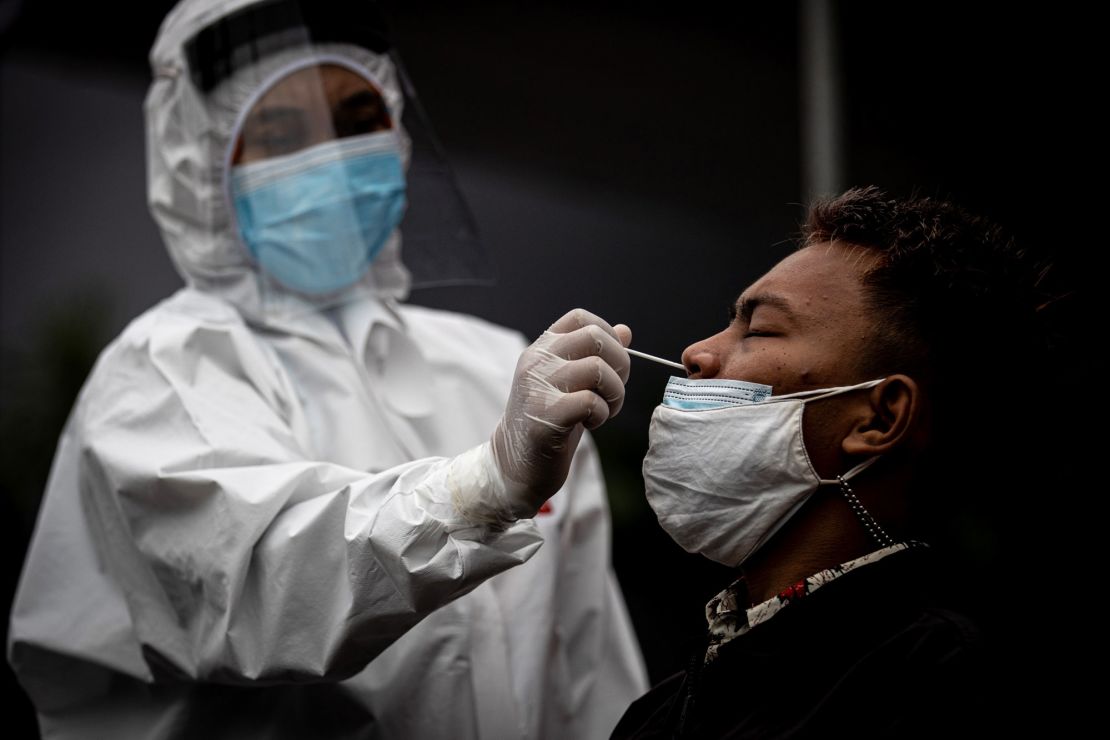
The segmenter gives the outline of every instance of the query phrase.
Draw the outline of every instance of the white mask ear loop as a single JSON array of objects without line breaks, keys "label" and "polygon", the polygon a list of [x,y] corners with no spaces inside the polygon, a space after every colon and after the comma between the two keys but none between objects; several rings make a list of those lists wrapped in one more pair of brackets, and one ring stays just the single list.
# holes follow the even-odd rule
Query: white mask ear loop
[{"label": "white mask ear loop", "polygon": [[802,391],[776,396],[773,395],[766,399],[767,402],[800,398],[806,403],[815,401],[856,390],[872,388],[883,382],[886,378],[880,378],[848,386],[839,387],[831,389],[817,389]]},{"label": "white mask ear loop", "polygon": [[[887,547],[896,543],[882,528],[862,504],[843,476],[837,475],[836,477],[844,497],[855,515],[872,539],[881,547]],[[868,463],[878,459],[873,457]],[[858,472],[859,467],[850,472]]]},{"label": "white mask ear loop", "polygon": [[[859,464],[843,475],[837,475],[836,479],[848,504],[871,538],[881,547],[887,547],[896,543],[884,530],[862,504],[846,480],[855,476],[877,461],[879,457],[872,457]],[[880,384],[885,379],[878,379],[839,389],[805,400],[807,402],[821,399],[833,395],[857,389],[871,388]]]}]

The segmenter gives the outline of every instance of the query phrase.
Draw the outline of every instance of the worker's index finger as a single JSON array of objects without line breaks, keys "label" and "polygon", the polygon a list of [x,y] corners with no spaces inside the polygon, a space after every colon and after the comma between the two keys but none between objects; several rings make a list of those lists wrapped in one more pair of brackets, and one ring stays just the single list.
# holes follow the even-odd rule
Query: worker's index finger
[{"label": "worker's index finger", "polygon": [[549,327],[548,332],[558,334],[563,334],[572,332],[589,325],[596,325],[620,342],[620,338],[617,332],[607,321],[584,309],[577,308],[568,312]]},{"label": "worker's index finger", "polygon": [[626,348],[631,346],[632,334],[630,327],[624,324],[616,324],[614,329],[621,344]]},{"label": "worker's index finger", "polygon": [[573,361],[592,356],[597,356],[614,369],[624,382],[628,378],[630,362],[628,353],[618,339],[605,333],[602,326],[587,324],[582,328],[563,334],[548,334],[551,340],[544,348],[550,353],[565,360]]}]

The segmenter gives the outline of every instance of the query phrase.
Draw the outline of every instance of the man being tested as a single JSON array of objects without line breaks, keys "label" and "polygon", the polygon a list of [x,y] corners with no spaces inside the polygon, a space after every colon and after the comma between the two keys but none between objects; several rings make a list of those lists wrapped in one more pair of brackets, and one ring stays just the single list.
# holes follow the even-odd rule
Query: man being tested
[{"label": "man being tested", "polygon": [[[629,707],[614,737],[940,737],[960,734],[985,717],[971,709],[984,697],[978,641],[967,619],[940,606],[929,586],[930,548],[920,540],[926,523],[942,520],[962,496],[983,496],[983,484],[998,483],[992,454],[1005,449],[1007,427],[1021,431],[1026,413],[994,369],[1020,366],[1031,372],[1044,352],[1042,270],[992,226],[944,201],[889,198],[874,188],[848,192],[811,209],[803,246],[742,292],[723,331],[688,347],[682,356],[690,377],[672,379],[652,420],[649,451],[643,465],[647,497],[663,528],[684,548],[743,571],[743,576],[707,604],[708,640],[689,670],[666,681]],[[967,385],[991,374],[991,398],[976,397],[971,419]]]},{"label": "man being tested", "polygon": [[185,0],[166,18],[151,55],[155,78],[146,101],[150,207],[187,287],[138,318],[101,354],[63,433],[12,614],[9,659],[36,707],[46,737],[390,737],[411,738],[604,737],[645,683],[639,651],[609,566],[608,512],[596,454],[584,433],[620,410],[628,371],[627,332],[581,310],[566,315],[528,349],[516,334],[464,315],[404,306],[415,248],[402,261],[398,223],[405,210],[409,141],[402,126],[402,88],[377,18],[366,3]]}]

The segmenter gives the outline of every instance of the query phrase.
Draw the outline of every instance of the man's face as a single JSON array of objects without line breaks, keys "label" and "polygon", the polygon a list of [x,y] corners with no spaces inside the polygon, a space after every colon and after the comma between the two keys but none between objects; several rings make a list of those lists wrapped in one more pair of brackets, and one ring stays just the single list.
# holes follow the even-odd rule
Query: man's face
[{"label": "man's face", "polygon": [[[813,389],[856,384],[873,379],[865,374],[862,360],[876,333],[875,317],[867,305],[861,279],[875,258],[866,250],[819,243],[789,255],[741,294],[732,310],[733,318],[722,332],[690,345],[681,356],[691,378],[737,379],[771,385],[775,395]],[[806,405],[805,432],[807,447],[819,474],[840,474],[839,443],[847,429],[839,413],[854,394],[846,394]]]},{"label": "man's face", "polygon": [[233,164],[243,164],[292,153],[333,139],[391,129],[393,124],[381,93],[368,80],[348,69],[337,65],[325,64],[311,66],[296,71],[283,78],[266,92],[253,107],[246,118],[233,155]]}]

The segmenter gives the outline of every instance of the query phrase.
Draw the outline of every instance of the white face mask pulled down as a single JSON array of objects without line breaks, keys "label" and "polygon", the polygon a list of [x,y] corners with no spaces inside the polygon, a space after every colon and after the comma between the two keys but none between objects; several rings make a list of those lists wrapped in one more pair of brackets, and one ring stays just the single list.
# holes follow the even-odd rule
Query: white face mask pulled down
[{"label": "white face mask pulled down", "polygon": [[[649,449],[642,465],[647,499],[664,530],[686,551],[699,554],[730,567],[738,566],[770,539],[822,484],[840,484],[839,480],[822,480],[811,464],[803,439],[803,417],[805,404],[854,390],[875,387],[882,379],[855,385],[813,390],[771,397],[771,386],[732,380],[696,380],[672,377],[667,386],[662,404],[654,410],[649,431]],[[844,481],[852,478],[878,459],[874,456],[841,475]]]}]

